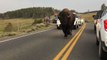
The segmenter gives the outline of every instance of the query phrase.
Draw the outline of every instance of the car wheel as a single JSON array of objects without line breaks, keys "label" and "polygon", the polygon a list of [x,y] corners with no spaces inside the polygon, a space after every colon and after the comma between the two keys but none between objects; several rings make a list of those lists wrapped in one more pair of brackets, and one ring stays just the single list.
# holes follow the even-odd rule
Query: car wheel
[{"label": "car wheel", "polygon": [[99,41],[97,39],[96,41],[96,45],[98,46],[99,45]]},{"label": "car wheel", "polygon": [[101,41],[99,44],[99,55],[100,59],[104,59],[105,57],[105,53],[102,47]]},{"label": "car wheel", "polygon": [[96,37],[96,44],[98,47],[99,43],[97,36]]},{"label": "car wheel", "polygon": [[94,24],[94,33],[96,33],[96,26]]},{"label": "car wheel", "polygon": [[76,25],[72,25],[74,26],[71,28],[76,29]]},{"label": "car wheel", "polygon": [[59,26],[57,26],[57,29],[59,29]]},{"label": "car wheel", "polygon": [[75,29],[77,29],[77,25],[75,25]]},{"label": "car wheel", "polygon": [[76,25],[76,29],[78,29],[78,25]]},{"label": "car wheel", "polygon": [[59,27],[57,24],[57,29],[61,29],[61,24]]},{"label": "car wheel", "polygon": [[77,28],[80,28],[78,26],[77,24]]}]

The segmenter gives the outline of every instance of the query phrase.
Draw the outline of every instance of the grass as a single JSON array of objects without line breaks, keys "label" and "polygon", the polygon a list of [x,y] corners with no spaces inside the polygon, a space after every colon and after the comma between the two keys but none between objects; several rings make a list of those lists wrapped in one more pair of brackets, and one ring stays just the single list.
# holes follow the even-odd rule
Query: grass
[{"label": "grass", "polygon": [[8,23],[12,23],[13,27],[15,28],[19,28],[31,25],[34,21],[34,19],[7,19],[5,20],[0,20],[0,31],[3,31],[6,26]]},{"label": "grass", "polygon": [[[44,19],[39,18],[41,19],[36,19],[37,20],[37,21],[35,21],[35,19],[28,18],[30,19],[26,19],[18,18],[16,19],[6,19],[4,20],[0,19],[0,37],[11,36],[24,34],[29,33],[33,31],[38,31],[46,29],[50,27],[51,27],[51,25],[47,26],[45,26],[45,23],[44,25],[42,20],[43,20]],[[89,22],[93,22],[94,21],[92,16],[96,14],[97,13],[89,13],[87,14],[80,14],[80,16],[86,20],[91,21]],[[11,23],[13,28],[14,29],[10,32],[6,32],[4,31],[6,26],[9,24],[10,23]],[[54,16],[51,16],[51,21],[53,17]],[[40,20],[42,21],[39,21],[38,20]],[[41,22],[42,22],[42,23],[41,24]],[[39,23],[39,24],[38,25],[38,23]],[[33,24],[34,24],[34,25],[33,26]]]},{"label": "grass", "polygon": [[[34,21],[34,19],[6,19],[4,20],[0,19],[0,37],[11,36],[17,35],[20,34],[21,31],[25,29],[26,31],[26,29],[30,28],[30,26]],[[6,32],[4,31],[6,27],[8,24],[9,23],[11,23],[13,27],[13,31],[11,32]],[[25,27],[26,27],[27,28],[25,28]]]},{"label": "grass", "polygon": [[[21,19],[17,18],[18,19],[6,19],[4,20],[0,19],[0,37],[11,36],[24,34],[34,31],[42,30],[47,28],[51,26],[46,27],[44,23],[43,25],[43,22],[38,21],[36,24],[32,25],[35,21],[35,19],[29,19],[31,18],[27,19],[25,19],[19,18]],[[11,23],[13,27],[13,30],[10,32],[6,32],[4,31],[6,26],[9,24],[10,23]],[[41,19],[36,19],[39,20]]]},{"label": "grass", "polygon": [[93,22],[94,21],[93,16],[94,15],[96,15],[96,13],[89,13],[85,14],[81,14],[81,17],[90,22]]}]

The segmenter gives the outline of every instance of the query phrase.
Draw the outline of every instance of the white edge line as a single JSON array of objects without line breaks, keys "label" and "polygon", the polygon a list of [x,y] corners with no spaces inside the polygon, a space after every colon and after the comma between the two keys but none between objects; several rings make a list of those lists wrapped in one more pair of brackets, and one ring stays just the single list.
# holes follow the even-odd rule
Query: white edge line
[{"label": "white edge line", "polygon": [[17,37],[12,38],[1,41],[0,42],[1,43],[11,41],[17,39],[24,37],[26,37],[32,35],[39,33],[45,32],[48,31],[55,29],[53,28],[51,29],[42,31],[33,33],[33,32],[29,34],[25,35],[24,35]]}]

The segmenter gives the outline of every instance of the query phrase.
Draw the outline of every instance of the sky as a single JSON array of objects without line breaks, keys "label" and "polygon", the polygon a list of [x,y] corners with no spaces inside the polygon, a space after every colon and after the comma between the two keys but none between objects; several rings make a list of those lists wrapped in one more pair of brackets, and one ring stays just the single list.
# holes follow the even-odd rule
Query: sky
[{"label": "sky", "polygon": [[85,12],[89,10],[89,11],[100,10],[101,5],[107,0],[0,0],[0,13],[5,13],[3,12],[11,11],[23,8],[36,7],[53,7],[53,8],[62,10],[63,8],[67,8],[73,10],[75,10],[79,12]]}]

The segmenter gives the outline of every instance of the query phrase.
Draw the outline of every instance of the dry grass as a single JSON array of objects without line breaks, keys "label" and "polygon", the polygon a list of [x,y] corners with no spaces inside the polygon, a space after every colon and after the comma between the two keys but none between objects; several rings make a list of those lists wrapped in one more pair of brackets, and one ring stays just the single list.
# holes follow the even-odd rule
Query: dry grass
[{"label": "dry grass", "polygon": [[81,17],[84,18],[84,19],[89,21],[92,22],[94,21],[93,16],[94,15],[96,15],[96,13],[90,13],[86,14],[81,14]]},{"label": "dry grass", "polygon": [[22,27],[31,25],[34,21],[34,19],[7,19],[5,20],[0,20],[0,31],[3,31],[6,26],[8,23],[12,23],[12,25],[13,25],[15,29],[20,28]]},{"label": "dry grass", "polygon": [[[52,28],[52,24],[47,27],[47,25],[46,27],[44,23],[35,24],[37,25],[31,25],[34,23],[35,19],[23,19],[19,18],[21,19],[17,18],[19,19],[6,19],[4,20],[0,19],[0,37],[12,36],[25,34],[31,32],[35,31],[39,31],[50,28],[51,26]],[[11,23],[14,29],[14,30],[10,32],[6,32],[4,31],[5,27],[9,24],[7,23]]]},{"label": "dry grass", "polygon": [[[34,21],[34,19],[6,19],[4,20],[0,19],[0,37],[8,36],[12,36],[17,35],[23,33],[22,30],[32,29],[30,28],[32,27],[30,27]],[[7,23],[11,23],[14,29],[12,32],[5,32],[5,27],[9,24]]]}]

